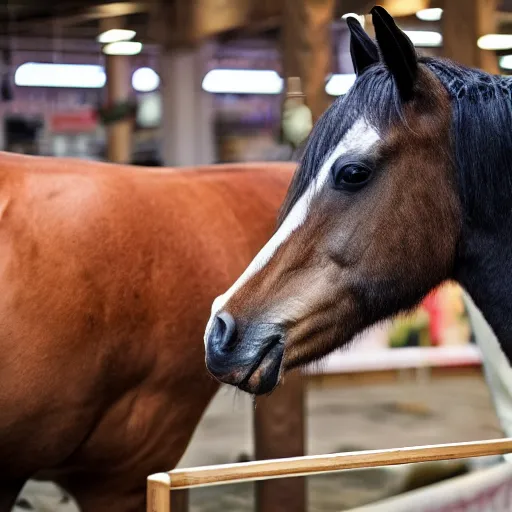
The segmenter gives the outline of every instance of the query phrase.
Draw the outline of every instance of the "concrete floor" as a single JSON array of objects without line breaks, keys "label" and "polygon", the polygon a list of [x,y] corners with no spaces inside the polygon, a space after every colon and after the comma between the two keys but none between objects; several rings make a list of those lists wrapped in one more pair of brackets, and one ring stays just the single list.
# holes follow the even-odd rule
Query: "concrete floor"
[{"label": "concrete floor", "polygon": [[[411,380],[347,386],[329,385],[321,387],[312,385],[307,398],[308,418],[308,454],[317,454],[351,450],[382,448],[477,440],[498,437],[502,435],[485,382],[478,375],[438,378],[431,380]],[[250,397],[224,387],[211,404],[197,430],[180,466],[194,466],[235,462],[241,455],[252,457],[252,403]],[[328,476],[308,478],[309,512],[331,512],[345,510],[398,493],[403,489],[411,468],[361,470]],[[248,484],[192,490],[190,512],[235,512],[253,510],[253,487]],[[75,512],[68,504],[57,504],[54,491],[46,499],[54,502],[50,508],[45,508],[41,487],[32,490],[28,487],[22,496],[31,503],[39,500],[32,510],[43,511]]]}]

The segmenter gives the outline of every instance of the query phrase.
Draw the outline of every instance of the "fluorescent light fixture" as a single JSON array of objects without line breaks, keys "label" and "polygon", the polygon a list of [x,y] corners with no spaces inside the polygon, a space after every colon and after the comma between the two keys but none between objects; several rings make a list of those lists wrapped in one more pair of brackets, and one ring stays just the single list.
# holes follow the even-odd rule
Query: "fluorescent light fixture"
[{"label": "fluorescent light fixture", "polygon": [[132,30],[120,29],[112,29],[104,32],[98,36],[97,41],[102,44],[106,44],[121,41],[128,41],[134,38],[136,34],[136,32]]},{"label": "fluorescent light fixture", "polygon": [[411,40],[414,45],[420,47],[438,47],[442,45],[443,39],[441,33],[433,31],[420,31],[411,30],[409,31],[404,31],[405,33]]},{"label": "fluorescent light fixture", "polygon": [[365,16],[363,15],[359,15],[355,13],[347,13],[342,16],[342,19],[346,19],[349,17],[353,17],[357,19],[364,28],[365,24]]},{"label": "fluorescent light fixture", "polygon": [[84,88],[102,88],[106,82],[106,75],[103,67],[98,65],[78,64],[63,64],[45,63],[27,62],[18,67],[15,73],[14,79],[17,86],[34,87]]},{"label": "fluorescent light fixture", "polygon": [[356,78],[356,74],[332,74],[326,85],[325,89],[328,94],[332,96],[339,96],[347,93],[354,83]]},{"label": "fluorescent light fixture", "polygon": [[217,69],[216,69],[213,69],[207,73],[203,80],[202,85],[203,90],[213,93],[252,94],[279,94],[283,89],[283,80],[276,71],[270,70]]},{"label": "fluorescent light fixture", "polygon": [[103,52],[107,55],[135,55],[139,54],[142,50],[142,43],[138,42],[130,41],[118,41],[116,42],[110,43],[103,47]]},{"label": "fluorescent light fixture", "polygon": [[487,50],[504,50],[512,48],[512,34],[487,34],[478,38],[477,44],[480,49]]},{"label": "fluorescent light fixture", "polygon": [[422,9],[416,12],[417,18],[423,21],[438,21],[442,18],[443,10],[442,8],[428,8],[426,9]]},{"label": "fluorescent light fixture", "polygon": [[502,56],[499,60],[499,64],[501,68],[509,70],[512,70],[512,55],[504,55],[506,56]]},{"label": "fluorescent light fixture", "polygon": [[159,87],[160,83],[160,78],[158,74],[152,69],[148,67],[142,67],[135,71],[132,77],[132,85],[135,90],[139,92],[150,92],[155,91]]}]

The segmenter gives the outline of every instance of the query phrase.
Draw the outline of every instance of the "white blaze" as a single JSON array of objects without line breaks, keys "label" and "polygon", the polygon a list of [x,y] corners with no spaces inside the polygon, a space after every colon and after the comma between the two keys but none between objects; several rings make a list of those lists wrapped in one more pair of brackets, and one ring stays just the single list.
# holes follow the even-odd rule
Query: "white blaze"
[{"label": "white blaze", "polygon": [[295,204],[277,231],[260,251],[247,268],[229,290],[215,299],[212,305],[211,315],[206,328],[204,340],[206,345],[211,326],[214,318],[229,300],[245,283],[268,263],[277,250],[290,236],[294,231],[304,223],[307,217],[310,202],[317,193],[321,190],[328,178],[330,170],[334,162],[345,153],[352,152],[363,154],[369,150],[380,138],[377,132],[363,118],[359,118],[347,132],[325,161],[316,178]]}]

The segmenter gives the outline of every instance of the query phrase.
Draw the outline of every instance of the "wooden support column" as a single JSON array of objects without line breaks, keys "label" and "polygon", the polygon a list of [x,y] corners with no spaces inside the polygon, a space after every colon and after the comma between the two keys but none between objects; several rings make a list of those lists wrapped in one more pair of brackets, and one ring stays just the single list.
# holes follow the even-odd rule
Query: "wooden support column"
[{"label": "wooden support column", "polygon": [[[281,386],[269,397],[262,397],[257,399],[254,421],[255,451],[256,459],[261,460],[300,456],[304,455],[305,449],[306,430],[305,423],[305,381],[299,371],[295,371],[285,376],[285,383]],[[305,478],[276,479],[256,482],[256,511],[261,512],[305,512],[307,508],[307,498]]]},{"label": "wooden support column", "polygon": [[444,9],[442,21],[443,29],[443,56],[454,60],[464,65],[478,68],[491,73],[498,73],[498,66],[495,52],[478,49],[477,39],[484,34],[496,32],[496,0],[450,0],[444,2]]},{"label": "wooden support column", "polygon": [[[128,100],[131,94],[131,62],[129,56],[105,55],[107,82],[107,104],[111,105]],[[133,120],[124,120],[110,124],[107,128],[107,157],[110,162],[119,163],[131,163]],[[123,28],[122,18],[102,20],[102,31],[108,30],[114,28]]]},{"label": "wooden support column", "polygon": [[282,45],[285,78],[296,76],[301,78],[302,89],[306,97],[306,102],[312,112],[314,122],[318,119],[331,102],[325,90],[327,76],[332,72],[331,65],[332,52],[331,29],[335,8],[335,0],[283,0],[282,29],[283,34]]},{"label": "wooden support column", "polygon": [[182,489],[180,490],[176,490],[172,491],[171,495],[170,506],[171,512],[189,512],[189,489]]}]

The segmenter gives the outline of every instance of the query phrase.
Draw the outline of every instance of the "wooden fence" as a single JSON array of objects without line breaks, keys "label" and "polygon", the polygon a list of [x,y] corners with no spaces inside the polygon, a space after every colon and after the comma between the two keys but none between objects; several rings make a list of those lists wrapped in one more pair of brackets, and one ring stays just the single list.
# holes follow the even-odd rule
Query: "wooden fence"
[{"label": "wooden fence", "polygon": [[292,477],[305,476],[323,473],[331,473],[344,470],[376,467],[442,460],[459,459],[512,453],[512,438],[484,441],[392,449],[366,451],[271,460],[174,470],[166,473],[160,473],[149,476],[147,486],[147,512],[171,512],[171,493],[182,489]]}]

